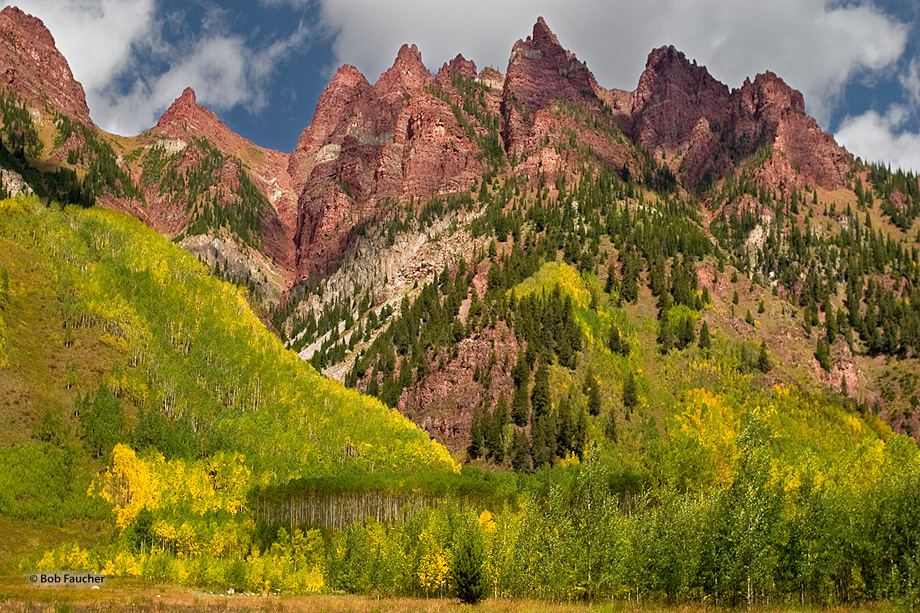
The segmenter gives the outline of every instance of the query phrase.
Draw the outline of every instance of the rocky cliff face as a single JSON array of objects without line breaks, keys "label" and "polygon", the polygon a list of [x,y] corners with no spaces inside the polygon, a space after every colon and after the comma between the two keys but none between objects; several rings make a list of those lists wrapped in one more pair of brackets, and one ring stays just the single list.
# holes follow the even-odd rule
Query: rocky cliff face
[{"label": "rocky cliff face", "polygon": [[[272,206],[259,210],[259,225],[263,239],[261,252],[285,271],[294,270],[295,254],[293,239],[296,228],[297,204],[292,178],[288,172],[288,156],[281,152],[262,148],[233,132],[213,113],[197,103],[194,91],[187,87],[162,116],[155,127],[143,135],[141,139],[146,148],[159,147],[167,154],[179,155],[174,167],[180,172],[186,171],[202,160],[198,143],[203,140],[229,158],[217,172],[222,186],[239,187],[242,173],[247,172],[247,177]],[[186,230],[192,211],[184,210],[185,216],[177,216],[181,223],[170,223],[170,219],[175,219],[177,206],[169,191],[164,191],[160,183],[145,185],[144,194],[150,210],[162,213],[154,225],[168,227],[176,233]],[[224,206],[233,207],[231,198]],[[240,160],[247,169],[232,160]]]},{"label": "rocky cliff face", "polygon": [[755,170],[758,179],[768,185],[783,188],[807,185],[833,190],[843,185],[846,170],[853,158],[806,115],[803,97],[772,73],[759,74],[753,82],[747,79],[741,88],[733,91],[713,78],[704,67],[698,66],[672,47],[662,47],[651,52],[637,88],[633,94],[630,132],[635,141],[652,151],[671,159],[673,167],[690,187],[722,178],[747,158],[762,148],[771,148],[761,167]]},{"label": "rocky cliff face", "polygon": [[[290,170],[299,198],[299,216],[295,241],[298,250],[297,273],[302,278],[323,274],[340,262],[358,227],[388,213],[380,207],[389,199],[394,202],[406,196],[427,197],[434,193],[457,191],[469,187],[482,168],[477,159],[478,147],[460,125],[449,104],[429,91],[435,80],[422,62],[417,48],[403,45],[393,65],[372,87],[356,68],[346,65],[340,69],[320,97],[312,123],[302,134],[297,147],[291,155]],[[442,70],[443,78],[438,81],[440,89],[451,89],[449,76],[475,74],[475,65],[460,57]]]},{"label": "rocky cliff face", "polygon": [[29,104],[41,109],[48,107],[91,125],[83,86],[75,80],[67,61],[57,48],[53,36],[40,19],[26,14],[16,7],[7,6],[0,13],[0,84],[14,91]]},{"label": "rocky cliff face", "polygon": [[522,155],[538,148],[538,144],[533,137],[538,113],[561,101],[568,102],[595,110],[597,105],[593,98],[598,87],[593,75],[572,53],[563,48],[541,16],[534,27],[532,35],[523,40],[518,40],[513,47],[504,83],[502,106],[503,121],[502,134],[506,149],[512,155]]},{"label": "rocky cliff face", "polygon": [[[777,187],[817,185],[830,190],[842,185],[852,158],[805,113],[802,96],[769,72],[733,92],[671,46],[653,50],[635,92],[602,89],[586,66],[562,45],[541,17],[529,37],[514,44],[505,76],[488,68],[477,74],[476,64],[458,55],[432,76],[415,46],[403,45],[393,64],[372,86],[353,65],[340,68],[318,101],[314,117],[290,155],[259,147],[231,131],[186,89],[152,129],[136,139],[140,157],[121,146],[119,162],[141,185],[144,202],[102,194],[100,203],[133,213],[167,235],[184,234],[205,213],[144,169],[152,148],[169,157],[168,167],[181,175],[201,165],[211,146],[223,156],[220,168],[212,169],[209,196],[232,218],[235,194],[249,181],[269,202],[255,212],[259,236],[252,241],[286,286],[304,278],[321,276],[337,267],[364,226],[385,223],[409,196],[424,200],[434,194],[466,191],[488,169],[514,163],[531,181],[574,172],[586,157],[619,171],[625,166],[641,171],[644,157],[637,143],[671,166],[686,189],[697,189],[734,172],[755,152],[764,152],[753,171],[758,181]],[[0,11],[0,66],[4,86],[40,113],[52,108],[93,128],[83,92],[43,23],[13,7]],[[48,154],[51,162],[61,165],[82,147],[83,135],[76,131],[67,143]]]}]

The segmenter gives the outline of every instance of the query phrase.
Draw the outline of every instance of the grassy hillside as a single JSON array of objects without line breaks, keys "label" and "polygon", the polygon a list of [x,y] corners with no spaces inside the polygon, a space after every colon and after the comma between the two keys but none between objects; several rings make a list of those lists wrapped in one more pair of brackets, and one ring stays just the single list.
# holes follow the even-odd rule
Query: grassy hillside
[{"label": "grassy hillside", "polygon": [[[198,539],[224,532],[230,524],[241,526],[241,544],[250,542],[252,521],[247,496],[257,488],[336,475],[373,472],[382,479],[407,473],[452,474],[457,468],[445,450],[398,413],[322,377],[281,346],[249,310],[242,290],[214,279],[197,260],[130,217],[97,209],[43,207],[35,198],[0,201],[0,394],[5,424],[0,449],[0,513],[9,517],[57,523],[90,520],[126,528],[141,514],[148,527],[162,521],[179,528],[195,520],[203,527]],[[224,554],[233,548],[215,545]],[[181,497],[186,487],[193,499]]]}]

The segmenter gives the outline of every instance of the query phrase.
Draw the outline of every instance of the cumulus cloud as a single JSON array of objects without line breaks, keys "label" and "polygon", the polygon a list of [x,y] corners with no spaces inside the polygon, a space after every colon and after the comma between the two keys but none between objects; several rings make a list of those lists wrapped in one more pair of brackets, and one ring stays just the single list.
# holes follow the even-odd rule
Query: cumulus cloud
[{"label": "cumulus cloud", "polygon": [[[338,62],[355,64],[372,81],[391,64],[401,43],[417,43],[429,68],[436,71],[440,64],[460,52],[480,65],[492,65],[504,71],[513,42],[528,35],[538,15],[543,15],[562,43],[587,63],[603,86],[632,90],[636,85],[651,48],[671,43],[708,68],[715,77],[736,88],[747,77],[771,69],[804,94],[810,111],[825,126],[846,82],[863,72],[888,69],[905,50],[908,28],[867,3],[838,3],[827,0],[615,0],[563,0],[467,0],[461,3],[444,0],[395,0],[383,3],[376,0],[322,1],[321,11],[324,21],[335,34],[334,51]],[[294,5],[302,0],[287,0]]]},{"label": "cumulus cloud", "polygon": [[192,86],[200,102],[217,111],[228,110],[242,104],[256,112],[266,106],[265,86],[279,62],[307,42],[310,31],[302,22],[290,36],[256,47],[251,41],[225,28],[226,10],[213,6],[206,10],[199,35],[169,38],[163,31],[167,25],[182,27],[182,14],[159,15],[155,0],[73,0],[63,3],[59,0],[18,0],[20,8],[42,19],[54,36],[59,49],[68,60],[76,78],[83,84],[94,121],[109,131],[122,134],[136,134],[154,125],[160,115],[185,87]]},{"label": "cumulus cloud", "polygon": [[277,62],[302,44],[308,35],[308,30],[302,23],[293,34],[262,49],[253,51],[242,36],[223,33],[211,35],[195,41],[179,54],[174,53],[173,45],[168,45],[172,54],[177,56],[166,71],[152,77],[137,75],[127,92],[115,83],[100,91],[96,105],[90,104],[91,108],[100,110],[100,115],[108,119],[102,126],[116,133],[135,134],[154,125],[160,115],[187,86],[195,90],[198,102],[217,112],[244,105],[252,111],[259,111],[267,105],[266,84],[274,72]]},{"label": "cumulus cloud", "polygon": [[846,117],[836,135],[837,141],[853,153],[868,162],[882,162],[889,163],[894,167],[920,172],[920,134],[904,129],[911,114],[905,106],[894,104],[882,115],[873,109],[855,117]]},{"label": "cumulus cloud", "polygon": [[18,0],[15,4],[25,12],[40,17],[52,33],[58,48],[67,59],[74,73],[89,92],[105,86],[113,79],[121,75],[130,65],[134,46],[140,44],[148,44],[155,32],[155,0],[73,0],[66,2],[59,0]]}]

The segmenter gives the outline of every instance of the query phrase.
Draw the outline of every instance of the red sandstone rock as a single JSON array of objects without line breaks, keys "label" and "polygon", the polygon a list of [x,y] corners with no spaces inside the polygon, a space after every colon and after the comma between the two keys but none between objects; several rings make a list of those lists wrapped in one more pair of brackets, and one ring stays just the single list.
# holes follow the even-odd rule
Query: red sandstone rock
[{"label": "red sandstone rock", "polygon": [[[408,195],[426,197],[438,192],[466,189],[483,169],[477,158],[478,149],[458,123],[450,107],[427,90],[434,82],[416,47],[403,45],[394,64],[373,87],[353,66],[345,66],[339,70],[319,99],[313,122],[302,134],[297,147],[291,156],[290,169],[299,198],[300,215],[295,240],[298,250],[298,273],[302,278],[321,274],[337,264],[350,244],[354,229],[377,214],[376,203],[387,198],[398,199]],[[459,57],[444,69],[444,73],[475,74],[475,66]],[[439,86],[453,90],[448,79]]]},{"label": "red sandstone rock", "polygon": [[459,54],[448,63],[445,63],[439,71],[436,77],[437,81],[448,80],[453,76],[460,76],[472,80],[477,79],[477,72],[475,63],[466,59],[460,54]]},{"label": "red sandstone rock", "polygon": [[67,61],[57,49],[53,37],[41,20],[25,13],[15,7],[7,6],[0,13],[0,71],[5,73],[7,86],[11,86],[19,96],[31,105],[41,109],[49,106],[59,112],[67,114],[86,124],[92,125],[82,85],[75,80]]},{"label": "red sandstone rock", "polygon": [[590,97],[596,95],[597,85],[593,75],[572,53],[563,48],[541,16],[534,26],[532,35],[525,40],[518,40],[513,47],[504,83],[502,110],[504,122],[502,133],[506,148],[510,155],[520,155],[537,149],[538,143],[533,142],[533,113],[563,101],[596,108]]},{"label": "red sandstone rock", "polygon": [[[698,66],[672,47],[662,47],[651,52],[637,89],[634,93],[631,118],[633,138],[651,150],[658,150],[674,160],[687,186],[694,186],[701,180],[721,178],[762,147],[772,147],[772,154],[756,173],[760,181],[774,187],[787,188],[792,186],[819,185],[826,189],[834,189],[842,185],[852,157],[836,144],[832,136],[820,130],[815,121],[806,115],[803,97],[771,72],[760,75],[752,82],[748,79],[740,89],[732,91],[711,77],[705,68]],[[677,151],[684,156],[675,160]]]},{"label": "red sandstone rock", "polygon": [[[278,263],[283,271],[293,271],[295,264],[294,237],[297,219],[297,202],[292,179],[287,170],[289,165],[288,156],[281,152],[260,147],[232,131],[212,112],[198,104],[193,90],[187,87],[161,117],[158,124],[142,137],[152,146],[187,147],[196,138],[203,138],[224,155],[241,160],[248,168],[249,179],[268,199],[272,207],[261,212],[264,254]],[[153,227],[172,225],[171,234],[184,230],[185,219],[178,227],[173,204],[165,201],[159,189],[155,187],[146,190],[148,204],[152,202],[163,207],[165,215],[160,215],[160,223],[155,223]],[[221,184],[227,193],[240,183],[239,171],[236,164],[228,161],[220,171]],[[194,156],[196,149],[189,146],[180,166],[187,168],[196,161],[188,155]],[[169,225],[167,218],[175,222]]]}]

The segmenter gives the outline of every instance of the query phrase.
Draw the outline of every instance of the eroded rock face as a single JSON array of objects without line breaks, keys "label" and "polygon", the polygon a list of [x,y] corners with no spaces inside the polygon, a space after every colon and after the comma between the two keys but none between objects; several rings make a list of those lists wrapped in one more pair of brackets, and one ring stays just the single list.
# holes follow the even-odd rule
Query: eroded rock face
[{"label": "eroded rock face", "polygon": [[734,123],[736,138],[756,142],[759,134],[763,134],[763,144],[772,145],[772,155],[761,176],[766,181],[782,187],[817,185],[829,190],[837,189],[845,183],[846,172],[853,160],[852,156],[835,142],[833,136],[821,129],[813,118],[806,115],[803,96],[770,71],[757,76],[753,82],[746,80],[742,88],[733,92]]},{"label": "eroded rock face", "polygon": [[436,80],[444,80],[454,76],[460,76],[464,78],[473,80],[478,77],[475,63],[466,59],[460,54],[459,54],[448,63],[443,64],[436,77]]},{"label": "eroded rock face", "polygon": [[69,115],[86,124],[92,124],[82,85],[75,80],[67,61],[57,48],[53,37],[41,20],[25,13],[16,7],[9,6],[0,11],[0,71],[4,76],[2,83],[13,90],[29,104],[37,108],[49,107]]},{"label": "eroded rock face", "polygon": [[713,78],[704,67],[698,66],[672,47],[663,47],[652,51],[633,97],[630,133],[636,141],[652,151],[658,151],[675,161],[674,169],[689,187],[721,178],[763,147],[772,149],[755,173],[761,182],[784,189],[794,186],[815,185],[831,190],[843,185],[847,168],[853,158],[807,115],[802,94],[791,88],[773,73],[758,75],[753,82],[747,79],[742,87],[733,91]]},{"label": "eroded rock face", "polygon": [[650,150],[662,146],[670,149],[680,147],[686,144],[691,133],[703,118],[710,124],[725,124],[730,113],[730,92],[728,87],[715,80],[704,67],[691,64],[683,54],[671,46],[652,50],[632,100],[632,137]]},{"label": "eroded rock face", "polygon": [[[291,156],[290,170],[299,199],[299,215],[295,240],[298,251],[297,273],[301,278],[322,275],[338,264],[352,241],[357,228],[379,215],[387,215],[378,205],[408,196],[426,197],[435,193],[465,190],[483,170],[477,156],[478,147],[460,126],[449,105],[428,90],[436,82],[424,65],[416,46],[403,45],[394,64],[372,87],[354,66],[342,66],[320,97],[312,124],[302,133],[297,147]],[[475,65],[458,57],[441,71],[445,74],[475,75]],[[439,88],[452,89],[448,77],[439,82]]]},{"label": "eroded rock face", "polygon": [[[194,91],[187,87],[161,117],[157,125],[143,136],[149,146],[161,147],[168,153],[182,153],[180,168],[186,169],[197,163],[200,153],[196,147],[188,147],[198,139],[203,139],[225,156],[238,159],[248,168],[248,177],[253,184],[268,200],[271,206],[260,211],[260,224],[262,232],[262,253],[291,277],[295,264],[294,235],[296,231],[297,203],[292,178],[288,172],[288,156],[281,152],[260,147],[232,131],[213,113],[197,103]],[[181,232],[188,221],[187,216],[177,216],[177,210],[182,209],[154,185],[144,191],[151,217],[160,222],[153,225],[166,228],[173,233]],[[233,190],[239,186],[243,169],[229,158],[219,170],[220,185],[226,190]]]},{"label": "eroded rock face", "polygon": [[570,102],[591,108],[597,107],[591,99],[595,95],[598,87],[593,75],[572,53],[563,48],[541,16],[535,25],[531,36],[514,44],[504,82],[502,106],[503,122],[502,135],[506,150],[510,155],[521,155],[538,149],[538,144],[533,141],[533,114],[561,101]]},{"label": "eroded rock face", "polygon": [[[282,271],[287,284],[331,271],[341,260],[363,225],[387,221],[402,199],[466,190],[490,164],[477,143],[493,128],[461,126],[451,107],[463,108],[465,93],[455,87],[456,77],[485,85],[478,114],[500,118],[503,153],[530,180],[549,179],[575,169],[586,152],[615,170],[643,163],[634,142],[654,151],[690,189],[725,176],[759,151],[756,180],[780,188],[817,185],[829,190],[841,186],[853,158],[806,115],[802,95],[768,72],[732,91],[671,46],[653,50],[635,92],[602,89],[584,63],[564,48],[541,17],[528,38],[515,42],[505,76],[489,67],[478,73],[476,65],[459,54],[432,77],[415,45],[402,45],[393,64],[372,86],[353,65],[340,68],[318,101],[314,117],[290,155],[259,147],[228,129],[215,115],[197,103],[193,90],[187,88],[152,129],[137,139],[145,147],[159,147],[171,156],[178,154],[180,171],[199,162],[194,139],[204,139],[223,154],[241,160],[242,167],[226,164],[218,170],[222,190],[239,186],[243,171],[272,205],[260,211],[261,252]],[[0,68],[3,86],[14,91],[33,109],[67,114],[92,127],[84,93],[42,22],[8,6],[0,14]],[[183,233],[191,215],[185,202],[148,185],[144,204],[103,194],[98,202],[134,214],[167,235]],[[76,130],[67,142],[49,155],[51,163],[64,165],[69,154],[82,150],[83,134]],[[127,170],[138,180],[142,171],[136,164]]]}]

